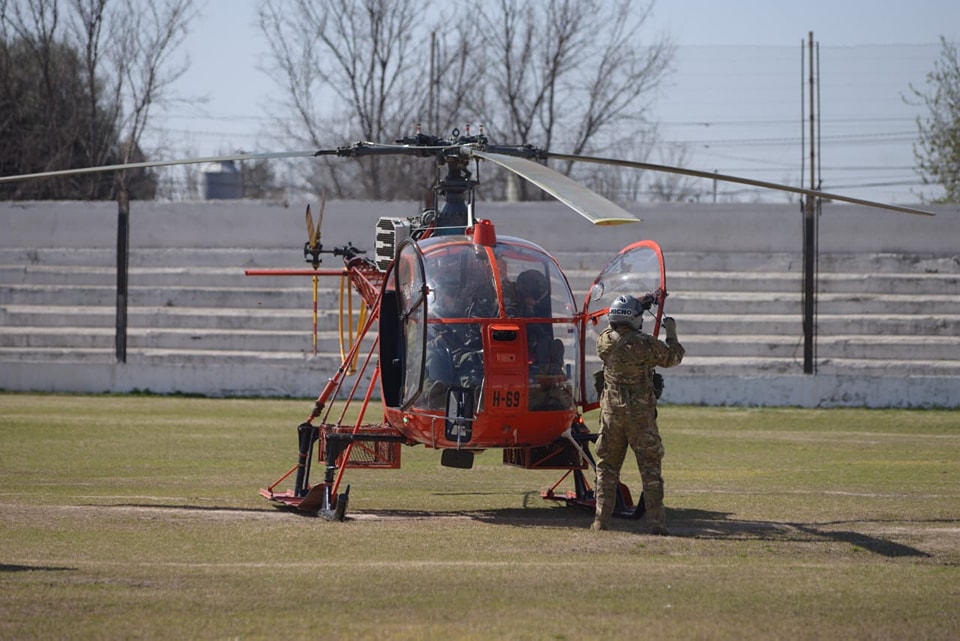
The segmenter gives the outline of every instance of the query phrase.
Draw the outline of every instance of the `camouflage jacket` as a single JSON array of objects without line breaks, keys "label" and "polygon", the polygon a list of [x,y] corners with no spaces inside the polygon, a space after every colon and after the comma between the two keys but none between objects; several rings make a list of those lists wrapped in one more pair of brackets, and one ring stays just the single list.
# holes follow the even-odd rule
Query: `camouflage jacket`
[{"label": "camouflage jacket", "polygon": [[652,388],[653,367],[672,367],[681,363],[685,350],[677,340],[661,341],[654,337],[641,331],[618,327],[617,329],[611,327],[604,330],[597,339],[597,354],[604,364],[604,377],[607,385],[640,385]]}]

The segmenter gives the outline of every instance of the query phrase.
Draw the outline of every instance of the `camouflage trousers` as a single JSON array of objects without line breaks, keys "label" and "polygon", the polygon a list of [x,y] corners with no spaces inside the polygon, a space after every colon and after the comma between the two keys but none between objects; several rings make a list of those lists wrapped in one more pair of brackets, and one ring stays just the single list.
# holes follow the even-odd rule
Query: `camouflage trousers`
[{"label": "camouflage trousers", "polygon": [[603,526],[607,525],[614,511],[621,470],[628,448],[634,452],[641,477],[647,514],[651,524],[663,526],[664,517],[663,502],[663,480],[661,474],[661,463],[664,452],[656,421],[656,403],[652,395],[631,398],[630,389],[619,390],[608,386],[601,401],[601,423],[599,436],[596,445],[597,468],[596,495],[596,521]]}]

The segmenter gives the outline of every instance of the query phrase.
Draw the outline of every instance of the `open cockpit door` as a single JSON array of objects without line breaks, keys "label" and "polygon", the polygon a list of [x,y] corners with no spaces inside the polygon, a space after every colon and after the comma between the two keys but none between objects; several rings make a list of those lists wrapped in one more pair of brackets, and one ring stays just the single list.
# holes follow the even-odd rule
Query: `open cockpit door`
[{"label": "open cockpit door", "polygon": [[600,404],[594,384],[594,374],[602,368],[602,363],[596,356],[595,348],[597,336],[608,326],[606,315],[611,303],[620,295],[630,295],[642,301],[646,296],[650,306],[644,316],[644,330],[657,337],[661,323],[663,303],[666,296],[665,270],[662,252],[658,244],[650,240],[643,240],[625,247],[609,262],[594,281],[587,293],[583,310],[583,322],[580,360],[582,405],[585,412],[594,409]]}]

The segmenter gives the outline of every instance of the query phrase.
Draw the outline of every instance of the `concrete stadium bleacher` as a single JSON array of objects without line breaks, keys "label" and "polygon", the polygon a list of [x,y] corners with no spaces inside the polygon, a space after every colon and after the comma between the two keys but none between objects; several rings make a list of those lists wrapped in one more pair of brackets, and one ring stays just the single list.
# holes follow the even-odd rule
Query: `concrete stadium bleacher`
[{"label": "concrete stadium bleacher", "polygon": [[[801,216],[798,204],[648,205],[633,207],[642,223],[608,228],[594,227],[560,204],[479,203],[478,214],[497,223],[497,232],[531,239],[555,254],[580,299],[597,273],[617,250],[636,239],[651,238],[662,244],[667,267],[667,312],[675,317],[687,355],[682,365],[667,372],[666,402],[717,405],[919,407],[960,407],[960,217],[955,208],[939,207],[935,218],[918,217],[847,205],[825,204],[820,220],[815,375],[803,374]],[[309,278],[244,276],[245,268],[303,268],[304,206],[250,201],[219,201],[194,203],[131,203],[127,363],[115,362],[116,205],[112,203],[3,203],[0,215],[0,389],[92,393],[142,391],[220,396],[315,396],[340,362],[337,313],[339,282],[320,280],[317,355],[312,352],[312,286]],[[414,216],[416,203],[328,202],[322,240],[327,248],[351,243],[372,253],[376,220],[382,216]],[[341,266],[333,256],[324,258],[324,268]]]}]

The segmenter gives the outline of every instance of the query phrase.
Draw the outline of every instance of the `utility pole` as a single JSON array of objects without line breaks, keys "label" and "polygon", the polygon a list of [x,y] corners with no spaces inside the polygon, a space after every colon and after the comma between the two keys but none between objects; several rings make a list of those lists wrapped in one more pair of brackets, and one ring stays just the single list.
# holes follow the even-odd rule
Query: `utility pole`
[{"label": "utility pole", "polygon": [[435,95],[437,88],[435,67],[437,46],[436,39],[436,31],[431,31],[431,38],[430,60],[429,77],[429,83],[427,117],[427,130],[434,135],[438,135],[438,114],[434,111]]},{"label": "utility pole", "polygon": [[117,181],[118,195],[118,210],[116,270],[117,283],[116,298],[115,356],[118,363],[127,363],[127,332],[129,249],[129,195],[126,183],[126,179],[121,170],[118,175]]},{"label": "utility pole", "polygon": [[[815,315],[817,238],[816,199],[808,195],[805,202],[803,222],[803,321],[804,343],[804,374],[815,374]],[[808,33],[809,57],[809,110],[810,144],[809,156],[810,168],[810,189],[815,191],[818,187],[816,177],[816,145],[815,141],[816,131],[815,123],[817,114],[815,114],[814,51],[813,31]]]}]

